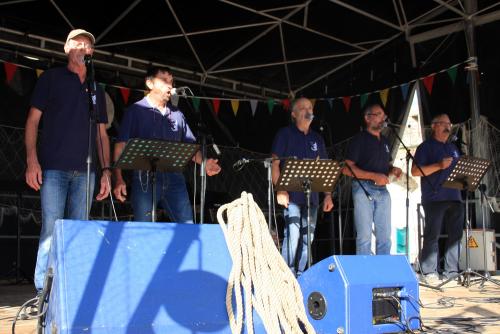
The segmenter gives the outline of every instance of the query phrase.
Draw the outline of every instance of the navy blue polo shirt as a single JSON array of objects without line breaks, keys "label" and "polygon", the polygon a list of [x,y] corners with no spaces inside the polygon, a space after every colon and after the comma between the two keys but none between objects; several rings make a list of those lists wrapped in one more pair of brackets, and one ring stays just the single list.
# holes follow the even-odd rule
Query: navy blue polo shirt
[{"label": "navy blue polo shirt", "polygon": [[447,179],[457,162],[460,155],[456,146],[452,143],[443,143],[437,140],[432,137],[426,140],[419,145],[415,154],[415,160],[419,166],[427,166],[441,161],[447,157],[453,157],[453,162],[447,169],[438,171],[426,176],[427,181],[422,178],[421,182],[422,196],[421,200],[423,204],[431,202],[446,201],[462,201],[460,190],[450,188],[442,187],[443,182]]},{"label": "navy blue polo shirt", "polygon": [[[279,157],[289,157],[294,156],[300,159],[315,159],[319,157],[321,159],[327,159],[327,155],[324,140],[319,134],[311,130],[306,134],[300,131],[295,124],[291,124],[290,126],[280,129],[274,139],[271,153]],[[303,192],[289,192],[289,201],[299,205],[306,205],[306,199]],[[311,193],[311,203],[315,205],[319,204],[319,198],[318,193]]]},{"label": "navy blue polo shirt", "polygon": [[358,168],[367,171],[388,175],[390,170],[390,165],[391,157],[388,139],[381,134],[379,138],[369,132],[365,129],[354,136],[350,141],[346,157],[346,159],[354,162]]},{"label": "navy blue polo shirt", "polygon": [[[68,171],[75,170],[86,171],[86,159],[88,154],[89,108],[87,86],[85,82],[81,83],[78,75],[65,67],[46,70],[38,80],[31,99],[31,106],[43,111],[42,117],[43,129],[41,136],[40,155],[40,162],[43,170],[51,169]],[[98,86],[96,95],[97,99],[97,123],[107,123],[107,117],[104,91]],[[92,131],[92,143],[95,147],[96,130],[93,126]]]},{"label": "navy blue polo shirt", "polygon": [[182,112],[177,108],[169,104],[167,106],[167,112],[164,116],[157,108],[152,106],[145,97],[135,103],[126,110],[119,129],[118,142],[125,142],[132,138],[169,140],[170,141],[194,143],[196,139],[189,127]]}]

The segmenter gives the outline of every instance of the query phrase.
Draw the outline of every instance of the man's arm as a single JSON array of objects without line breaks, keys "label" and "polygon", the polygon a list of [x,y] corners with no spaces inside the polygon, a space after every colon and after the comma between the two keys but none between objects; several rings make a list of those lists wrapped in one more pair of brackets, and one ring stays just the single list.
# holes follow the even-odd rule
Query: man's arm
[{"label": "man's arm", "polygon": [[32,188],[37,191],[40,189],[42,182],[42,172],[41,167],[38,160],[36,147],[39,123],[42,115],[42,111],[34,107],[31,107],[27,119],[25,129],[25,137],[26,155],[27,167],[25,175],[26,183]]},{"label": "man's arm", "polygon": [[[212,176],[217,174],[221,171],[221,167],[218,163],[218,159],[207,159],[206,162],[205,169],[208,176]],[[202,161],[202,156],[201,151],[197,151],[195,155],[193,156],[192,161],[196,163],[201,165]]]},{"label": "man's arm", "polygon": [[102,171],[102,174],[100,182],[100,190],[96,198],[97,200],[101,200],[107,197],[111,189],[111,182],[110,175],[111,177],[110,162],[110,147],[109,138],[107,134],[106,128],[106,124],[102,123],[97,123],[97,129],[98,133],[96,137],[96,145]]},{"label": "man's arm", "polygon": [[[114,171],[116,182],[114,187],[113,192],[115,196],[120,202],[124,202],[127,196],[126,185],[123,178],[121,169],[115,167]],[[117,162],[119,158],[125,147],[126,142],[118,142],[114,144],[114,149],[113,160]]]},{"label": "man's arm", "polygon": [[356,166],[355,162],[351,160],[345,160],[345,163],[349,165],[350,169],[346,167],[342,170],[342,174],[349,176],[355,176],[351,173],[354,173],[357,178],[361,179],[370,180],[374,181],[376,185],[385,185],[389,183],[389,179],[388,179],[387,175],[364,170]]},{"label": "man's arm", "polygon": [[[411,172],[412,176],[423,176],[427,176],[444,169],[448,168],[451,164],[454,158],[448,157],[436,163],[430,164],[425,166],[421,166],[420,165],[420,170],[415,163],[412,164]],[[421,168],[422,171],[420,171]],[[421,173],[423,172],[424,174]]]},{"label": "man's arm", "polygon": [[[280,160],[276,160],[280,157],[276,156],[278,155],[272,154],[272,158],[277,159],[272,161],[272,167],[271,171],[272,181],[274,185],[276,185],[279,179],[280,175]],[[287,208],[289,203],[289,195],[287,191],[278,191],[277,194],[277,200],[278,204],[283,206]]]}]

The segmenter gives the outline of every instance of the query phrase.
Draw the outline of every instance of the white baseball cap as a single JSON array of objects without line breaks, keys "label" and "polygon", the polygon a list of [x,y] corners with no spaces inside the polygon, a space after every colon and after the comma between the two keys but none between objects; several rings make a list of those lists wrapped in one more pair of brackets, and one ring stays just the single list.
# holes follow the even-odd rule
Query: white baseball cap
[{"label": "white baseball cap", "polygon": [[67,44],[69,40],[75,38],[76,36],[83,35],[87,37],[91,40],[92,44],[95,44],[95,38],[91,33],[86,31],[87,30],[79,29],[74,29],[68,34],[66,42]]}]

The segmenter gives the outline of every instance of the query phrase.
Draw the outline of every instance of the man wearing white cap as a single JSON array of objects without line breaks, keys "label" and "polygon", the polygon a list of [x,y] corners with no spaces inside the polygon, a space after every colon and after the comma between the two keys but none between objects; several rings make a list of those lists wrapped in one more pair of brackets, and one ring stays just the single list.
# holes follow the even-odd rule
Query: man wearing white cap
[{"label": "man wearing white cap", "polygon": [[[93,54],[95,39],[92,34],[82,29],[76,29],[69,32],[64,48],[68,58],[67,66],[49,69],[41,75],[35,87],[31,100],[31,104],[25,128],[25,141],[27,157],[26,182],[32,189],[41,191],[42,224],[35,273],[35,286],[38,291],[42,290],[55,220],[63,218],[81,220],[86,218],[86,181],[90,112],[89,99],[87,89],[87,69],[83,57]],[[99,192],[96,199],[101,200],[107,197],[110,191],[109,180],[109,139],[106,132],[107,115],[106,113],[104,92],[99,86],[96,92],[96,127],[91,129],[91,138],[96,141],[96,147],[102,169]],[[43,120],[43,128],[41,132],[40,153],[37,152],[37,139],[40,120]],[[90,193],[93,194],[95,173],[90,174],[91,182]]]}]

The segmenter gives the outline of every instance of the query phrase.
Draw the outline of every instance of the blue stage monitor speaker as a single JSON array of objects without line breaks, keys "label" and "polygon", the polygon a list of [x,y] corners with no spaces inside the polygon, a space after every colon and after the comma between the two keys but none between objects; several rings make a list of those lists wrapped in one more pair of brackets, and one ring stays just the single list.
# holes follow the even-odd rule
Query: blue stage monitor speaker
[{"label": "blue stage monitor speaker", "polygon": [[[225,303],[227,282],[232,263],[220,225],[197,225],[191,224],[57,220],[55,228],[48,267],[54,272],[43,330],[47,333],[114,333],[231,333]],[[258,329],[262,324],[256,316],[253,321],[257,332],[264,333]]]},{"label": "blue stage monitor speaker", "polygon": [[409,328],[413,330],[420,328],[418,283],[415,274],[405,256],[388,256],[336,256],[330,257],[314,265],[302,275],[299,279],[309,319],[317,333],[335,333],[350,334],[387,333],[404,332]]}]

